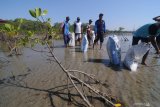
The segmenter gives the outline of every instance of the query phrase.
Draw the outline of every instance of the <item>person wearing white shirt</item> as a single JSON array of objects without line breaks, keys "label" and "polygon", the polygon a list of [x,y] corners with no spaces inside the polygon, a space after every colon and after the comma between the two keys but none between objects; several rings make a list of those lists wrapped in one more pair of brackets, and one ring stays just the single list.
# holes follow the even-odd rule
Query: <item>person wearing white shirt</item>
[{"label": "person wearing white shirt", "polygon": [[80,19],[81,18],[77,17],[77,20],[74,24],[74,28],[75,38],[75,42],[76,46],[78,41],[80,46],[81,43],[81,39],[82,29],[82,22],[81,24]]}]

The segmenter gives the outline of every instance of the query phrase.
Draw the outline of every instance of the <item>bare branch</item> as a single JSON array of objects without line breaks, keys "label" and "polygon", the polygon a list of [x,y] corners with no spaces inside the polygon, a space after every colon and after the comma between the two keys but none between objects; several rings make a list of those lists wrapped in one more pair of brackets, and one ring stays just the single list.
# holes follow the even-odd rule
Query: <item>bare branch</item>
[{"label": "bare branch", "polygon": [[[75,73],[76,72],[82,74],[95,81],[100,83],[100,81],[99,81],[94,78],[96,76],[88,74],[84,72],[77,70],[68,70],[64,68],[64,67],[56,57],[51,49],[47,43],[46,44],[47,46],[51,55],[55,60],[60,67],[65,74],[66,72],[66,74],[70,81],[73,85],[76,90],[80,95],[85,103],[90,107],[92,107],[91,103],[90,103],[85,94],[84,86],[88,88],[89,92],[90,90],[99,96],[103,99],[108,103],[112,105],[112,106],[116,106],[115,105],[110,99],[112,98],[110,97],[105,93],[103,93],[97,89],[96,89],[89,84],[84,82],[84,81],[78,78],[72,74],[71,73],[71,72]],[[82,93],[76,85],[74,81],[76,81],[81,84],[83,85],[81,85],[83,93]],[[67,84],[69,84],[68,81],[67,79]],[[69,86],[68,89],[69,91]]]}]

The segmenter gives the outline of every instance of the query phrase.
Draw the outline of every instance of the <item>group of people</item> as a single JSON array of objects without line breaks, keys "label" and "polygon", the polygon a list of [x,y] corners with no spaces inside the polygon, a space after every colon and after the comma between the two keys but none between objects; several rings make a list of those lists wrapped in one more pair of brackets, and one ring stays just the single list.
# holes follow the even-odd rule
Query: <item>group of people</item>
[{"label": "group of people", "polygon": [[[75,39],[75,43],[77,46],[79,42],[79,46],[81,44],[82,34],[82,33],[86,33],[87,34],[87,38],[89,42],[89,45],[91,45],[91,38],[93,34],[92,30],[93,31],[94,30],[95,37],[96,37],[93,43],[93,47],[94,49],[94,45],[100,40],[100,49],[102,48],[102,44],[104,40],[104,33],[106,32],[105,21],[103,19],[103,14],[101,13],[99,14],[99,18],[95,23],[94,29],[93,30],[92,25],[91,25],[93,21],[90,19],[88,24],[87,25],[86,29],[85,27],[85,32],[83,32],[82,23],[80,20],[80,19],[78,16],[76,22],[74,24],[74,29]],[[65,46],[67,47],[70,40],[69,22],[70,18],[67,16],[65,21],[62,27],[63,31],[62,29],[64,41]]]},{"label": "group of people", "polygon": [[[155,23],[148,24],[144,25],[135,31],[133,35],[132,45],[137,45],[139,41],[147,43],[151,42],[151,43],[155,49],[156,50],[156,54],[160,54],[160,50],[158,44],[160,44],[160,16],[158,16],[152,19],[155,20]],[[100,39],[100,49],[102,48],[102,44],[104,40],[104,33],[106,32],[105,21],[103,19],[103,15],[101,12],[99,15],[99,19],[95,21],[94,32],[96,37],[93,44],[93,49],[95,45]],[[78,41],[80,45],[81,44],[82,32],[82,24],[79,17],[77,17],[77,21],[74,24],[75,42],[76,46]],[[63,34],[65,46],[69,43],[70,38],[69,37],[70,33],[69,28],[69,22],[70,18],[68,17],[66,17],[66,21],[64,22],[63,29]],[[91,26],[92,22],[91,18],[86,28],[86,32],[89,43],[90,46],[90,41],[92,33],[90,32],[93,30]],[[150,50],[143,56],[142,60],[142,64],[147,65],[146,63],[146,59],[148,55]]]}]

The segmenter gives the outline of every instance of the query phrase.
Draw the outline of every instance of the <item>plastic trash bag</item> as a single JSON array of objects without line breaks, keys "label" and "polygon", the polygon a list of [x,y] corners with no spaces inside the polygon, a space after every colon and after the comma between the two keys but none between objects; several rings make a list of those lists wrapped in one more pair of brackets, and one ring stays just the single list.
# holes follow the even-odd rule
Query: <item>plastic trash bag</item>
[{"label": "plastic trash bag", "polygon": [[111,36],[109,36],[108,39],[106,47],[107,49],[108,55],[110,59],[110,63],[114,65],[120,65],[121,61],[121,49],[118,37],[115,35]]},{"label": "plastic trash bag", "polygon": [[75,44],[75,34],[74,33],[70,33],[70,37],[69,46],[73,46],[74,48]]},{"label": "plastic trash bag", "polygon": [[81,51],[83,52],[87,52],[88,48],[88,42],[87,35],[85,34],[82,39],[81,46]]},{"label": "plastic trash bag", "polygon": [[142,58],[145,54],[150,48],[150,44],[142,42],[140,44],[132,46],[132,47],[128,49],[127,53],[124,60],[124,65],[132,71],[136,71],[138,66],[138,62],[141,58],[142,60]]},{"label": "plastic trash bag", "polygon": [[95,37],[95,33],[92,29],[91,34],[92,32],[91,43],[94,44]]}]

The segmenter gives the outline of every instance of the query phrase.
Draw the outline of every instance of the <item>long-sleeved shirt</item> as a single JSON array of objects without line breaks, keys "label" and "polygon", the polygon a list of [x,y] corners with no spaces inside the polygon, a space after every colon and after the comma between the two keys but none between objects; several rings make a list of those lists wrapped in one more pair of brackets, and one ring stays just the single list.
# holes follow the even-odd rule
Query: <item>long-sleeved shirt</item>
[{"label": "long-sleeved shirt", "polygon": [[97,20],[95,23],[95,33],[105,33],[106,32],[105,21],[103,20]]}]

